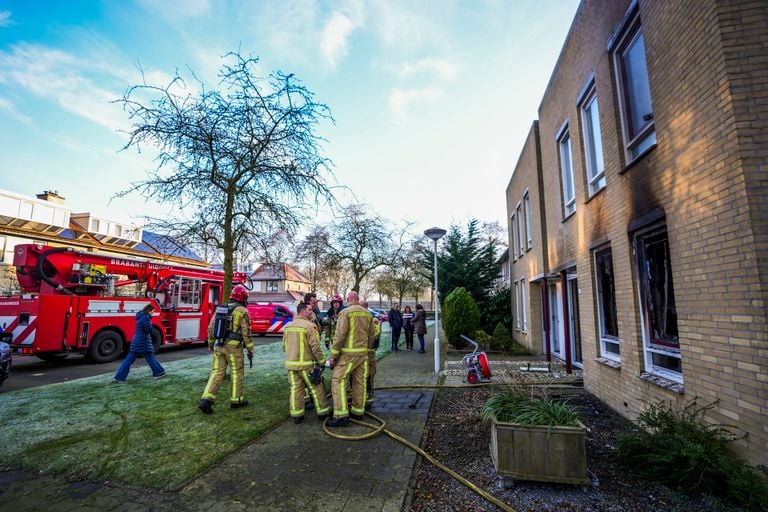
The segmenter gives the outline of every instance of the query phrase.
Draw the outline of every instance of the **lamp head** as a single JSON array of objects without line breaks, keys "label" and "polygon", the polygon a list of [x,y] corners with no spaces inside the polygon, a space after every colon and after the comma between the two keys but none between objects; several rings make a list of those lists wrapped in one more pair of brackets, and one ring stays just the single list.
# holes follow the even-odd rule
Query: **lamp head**
[{"label": "lamp head", "polygon": [[436,241],[443,237],[447,232],[447,231],[441,228],[437,227],[433,227],[423,231],[426,236],[434,241]]}]

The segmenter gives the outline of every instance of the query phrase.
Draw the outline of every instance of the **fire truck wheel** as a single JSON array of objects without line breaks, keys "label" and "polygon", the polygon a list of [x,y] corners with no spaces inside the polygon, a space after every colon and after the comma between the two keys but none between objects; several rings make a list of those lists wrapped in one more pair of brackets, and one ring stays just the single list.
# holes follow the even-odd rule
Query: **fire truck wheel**
[{"label": "fire truck wheel", "polygon": [[151,336],[152,340],[152,344],[154,352],[157,353],[162,343],[162,336],[159,330],[155,329],[152,329]]},{"label": "fire truck wheel", "polygon": [[123,341],[120,335],[112,331],[103,331],[95,336],[92,340],[88,350],[88,355],[91,360],[98,363],[105,363],[117,359],[122,352],[123,346]]}]

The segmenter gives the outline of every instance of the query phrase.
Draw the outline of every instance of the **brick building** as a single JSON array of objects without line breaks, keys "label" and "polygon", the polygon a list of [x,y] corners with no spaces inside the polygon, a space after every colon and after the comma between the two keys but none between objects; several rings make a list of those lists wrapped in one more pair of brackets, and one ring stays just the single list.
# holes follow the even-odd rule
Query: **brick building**
[{"label": "brick building", "polygon": [[768,35],[768,4],[763,0],[583,0],[578,9],[506,192],[508,214],[515,339],[533,350],[583,368],[586,388],[623,415],[633,418],[647,400],[663,399],[683,404],[696,397],[719,403],[708,415],[709,421],[739,426],[747,435],[736,443],[749,462],[768,464],[768,337],[766,304],[768,285]]}]

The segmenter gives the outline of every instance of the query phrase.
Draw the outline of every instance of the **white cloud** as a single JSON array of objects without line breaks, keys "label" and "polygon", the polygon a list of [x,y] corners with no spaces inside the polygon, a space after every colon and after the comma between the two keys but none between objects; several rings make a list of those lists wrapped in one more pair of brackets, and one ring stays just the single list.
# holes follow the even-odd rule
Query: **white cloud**
[{"label": "white cloud", "polygon": [[16,108],[12,102],[6,98],[0,97],[0,111],[3,111],[15,119],[29,126],[33,125],[31,118],[20,112]]},{"label": "white cloud", "polygon": [[410,89],[406,90],[398,89],[394,89],[390,94],[388,101],[389,108],[396,118],[403,119],[409,117],[413,105],[417,103],[422,103],[434,101],[444,95],[444,90],[437,88],[428,88],[424,89]]},{"label": "white cloud", "polygon": [[8,26],[12,24],[11,17],[12,14],[11,11],[0,11],[0,27],[4,27]]},{"label": "white cloud", "polygon": [[[0,82],[16,84],[26,91],[56,103],[63,109],[103,126],[115,130],[126,123],[126,118],[118,105],[110,103],[116,98],[115,92],[98,86],[86,75],[94,70],[85,68],[87,59],[79,59],[68,53],[39,46],[26,44],[20,44],[13,47],[11,52],[0,52]],[[106,77],[108,81],[115,77]]]},{"label": "white cloud", "polygon": [[406,62],[399,67],[391,67],[397,74],[403,77],[410,77],[417,74],[423,73],[436,75],[440,78],[447,80],[451,80],[456,77],[460,69],[459,65],[446,59],[434,58],[425,58],[413,63]]},{"label": "white cloud", "polygon": [[343,14],[335,12],[326,24],[323,30],[321,45],[322,54],[332,67],[336,66],[340,60],[346,56],[348,51],[347,44],[348,37],[355,27],[351,19]]},{"label": "white cloud", "polygon": [[382,42],[399,50],[406,52],[427,47],[445,48],[451,46],[452,42],[441,23],[452,11],[452,3],[447,0],[437,0],[433,2],[414,2],[406,0],[372,0],[371,6],[374,11],[370,18],[375,20],[375,28]]},{"label": "white cloud", "polygon": [[352,2],[346,7],[345,12],[337,11],[332,12],[328,20],[323,27],[320,46],[322,54],[331,67],[335,67],[348,54],[348,41],[352,32],[363,24],[365,18],[362,4],[359,2]]}]

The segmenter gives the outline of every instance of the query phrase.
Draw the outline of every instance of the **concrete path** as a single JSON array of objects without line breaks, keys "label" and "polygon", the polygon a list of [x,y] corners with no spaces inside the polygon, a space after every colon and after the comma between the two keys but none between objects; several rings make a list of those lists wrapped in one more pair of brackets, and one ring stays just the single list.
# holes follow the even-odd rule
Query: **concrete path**
[{"label": "concrete path", "polygon": [[[16,511],[210,511],[262,510],[267,511],[401,511],[410,503],[410,482],[417,455],[412,450],[383,434],[369,440],[351,441],[332,438],[324,433],[313,412],[309,411],[304,422],[296,426],[289,419],[212,468],[175,493],[151,491],[104,483],[67,482],[63,478],[38,476],[19,471],[0,473],[0,501]],[[371,412],[386,421],[388,429],[420,446],[434,391],[426,389],[379,389]],[[394,386],[437,383],[432,348],[433,332],[430,327],[426,354],[403,350],[388,355],[379,361],[375,388]],[[343,435],[360,435],[371,431],[363,426],[353,425],[332,430]]]}]

